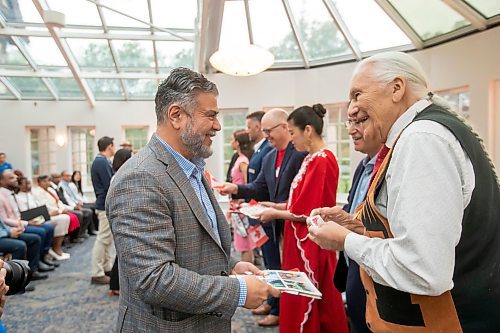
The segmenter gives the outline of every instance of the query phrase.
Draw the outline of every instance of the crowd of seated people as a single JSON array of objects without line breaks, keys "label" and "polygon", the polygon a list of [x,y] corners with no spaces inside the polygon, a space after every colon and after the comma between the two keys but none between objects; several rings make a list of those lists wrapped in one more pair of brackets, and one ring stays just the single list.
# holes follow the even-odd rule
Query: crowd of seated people
[{"label": "crowd of seated people", "polygon": [[[35,178],[36,186],[32,187],[31,181],[23,176],[22,172],[8,168],[0,172],[0,253],[4,258],[21,259],[27,260],[33,273],[31,280],[40,280],[49,278],[48,273],[59,267],[61,262],[70,258],[70,254],[64,251],[76,243],[82,243],[91,235],[95,235],[97,220],[91,203],[87,202],[81,187],[81,175],[79,171],[75,171],[72,175],[64,170],[61,174],[41,175]],[[28,284],[26,291],[34,290],[33,284]]]}]

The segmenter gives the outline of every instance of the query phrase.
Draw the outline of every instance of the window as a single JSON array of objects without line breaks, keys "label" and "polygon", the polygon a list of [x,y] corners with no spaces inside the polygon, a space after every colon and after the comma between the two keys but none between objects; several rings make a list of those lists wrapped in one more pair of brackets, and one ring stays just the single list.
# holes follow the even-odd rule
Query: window
[{"label": "window", "polygon": [[144,147],[147,143],[149,138],[148,136],[149,126],[145,126],[143,127],[125,128],[125,140],[129,142],[132,146],[132,148],[136,151]]},{"label": "window", "polygon": [[72,165],[72,172],[77,170],[81,172],[82,180],[82,186],[92,187],[90,174],[91,166],[96,154],[95,149],[96,145],[95,140],[95,129],[92,127],[72,127],[70,130]]},{"label": "window", "polygon": [[220,114],[221,114],[221,120],[223,136],[224,162],[224,175],[227,173],[229,164],[234,153],[230,143],[230,138],[235,131],[243,129],[246,129],[246,116],[249,110],[245,109],[231,109],[229,110],[222,110]]},{"label": "window", "polygon": [[351,185],[350,164],[350,141],[348,131],[345,127],[345,122],[347,119],[347,111],[348,103],[340,103],[338,104],[328,104],[324,105],[327,110],[327,115],[325,125],[326,130],[325,137],[327,145],[334,153],[338,161],[340,174],[339,176],[338,193],[348,194]]},{"label": "window", "polygon": [[38,127],[34,128],[30,128],[30,144],[31,166],[32,176],[35,177],[42,175],[47,175],[56,171],[56,160],[55,131],[55,127]]},{"label": "window", "polygon": [[452,89],[444,90],[436,92],[439,96],[443,97],[450,105],[452,110],[456,112],[460,115],[467,119],[469,118],[470,97],[469,94],[468,87],[463,87],[459,88]]}]

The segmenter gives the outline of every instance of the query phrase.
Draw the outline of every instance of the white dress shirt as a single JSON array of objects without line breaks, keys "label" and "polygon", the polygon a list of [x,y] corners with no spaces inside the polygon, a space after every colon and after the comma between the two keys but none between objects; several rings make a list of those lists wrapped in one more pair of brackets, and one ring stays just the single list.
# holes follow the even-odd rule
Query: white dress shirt
[{"label": "white dress shirt", "polygon": [[365,269],[375,282],[406,292],[422,295],[436,296],[453,288],[453,275],[455,263],[455,248],[460,239],[463,212],[469,203],[475,184],[474,171],[470,160],[458,141],[448,129],[436,122],[423,120],[412,123],[413,118],[431,103],[426,100],[420,100],[407,110],[393,125],[389,133],[386,145],[392,147],[402,130],[408,126],[401,135],[392,153],[392,157],[385,177],[386,181],[376,201],[377,208],[387,217],[394,238],[385,239],[371,238],[350,232],[345,241],[345,250],[349,257]]}]

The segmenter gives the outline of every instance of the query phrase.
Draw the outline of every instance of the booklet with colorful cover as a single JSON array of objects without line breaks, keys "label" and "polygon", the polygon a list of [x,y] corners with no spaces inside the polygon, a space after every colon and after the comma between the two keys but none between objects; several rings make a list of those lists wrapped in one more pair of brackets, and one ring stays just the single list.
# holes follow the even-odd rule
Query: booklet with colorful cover
[{"label": "booklet with colorful cover", "polygon": [[264,276],[256,276],[280,291],[296,295],[300,295],[317,299],[321,299],[323,294],[315,287],[313,283],[304,272],[296,271],[270,270],[263,270]]}]

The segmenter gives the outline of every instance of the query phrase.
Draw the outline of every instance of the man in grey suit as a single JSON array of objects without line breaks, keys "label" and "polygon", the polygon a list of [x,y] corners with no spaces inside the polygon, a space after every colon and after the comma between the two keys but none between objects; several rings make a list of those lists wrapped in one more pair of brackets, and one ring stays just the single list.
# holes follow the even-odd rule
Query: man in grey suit
[{"label": "man in grey suit", "polygon": [[[230,332],[230,320],[237,307],[256,308],[270,295],[279,296],[279,291],[247,273],[260,274],[259,270],[251,263],[235,262],[230,259],[230,247],[231,239],[229,227],[209,185],[203,176],[204,160],[212,154],[211,146],[212,138],[221,128],[218,118],[217,87],[202,75],[185,68],[176,68],[159,87],[156,97],[157,130],[146,147],[124,164],[114,178],[109,190],[106,202],[106,208],[114,238],[120,267],[120,282],[121,290],[117,331],[125,332]],[[227,274],[244,274],[234,279]]]}]

